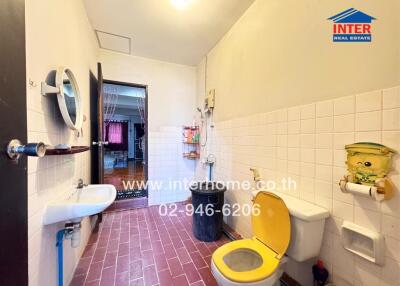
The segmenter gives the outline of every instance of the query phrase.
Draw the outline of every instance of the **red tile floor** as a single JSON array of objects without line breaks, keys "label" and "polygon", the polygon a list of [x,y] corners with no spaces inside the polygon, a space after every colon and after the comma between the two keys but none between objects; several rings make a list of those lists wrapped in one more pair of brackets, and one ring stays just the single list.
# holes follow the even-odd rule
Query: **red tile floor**
[{"label": "red tile floor", "polygon": [[[106,213],[98,231],[93,233],[76,270],[70,286],[94,285],[111,286],[137,286],[141,285],[150,286],[154,285],[167,286],[183,286],[187,285],[196,286],[204,285],[208,286],[217,285],[210,270],[211,255],[216,248],[230,241],[227,237],[223,236],[219,241],[207,243],[197,240],[192,233],[192,218],[178,212],[177,216],[159,216],[158,207],[145,208]],[[177,209],[183,209],[185,205],[180,205]]]}]

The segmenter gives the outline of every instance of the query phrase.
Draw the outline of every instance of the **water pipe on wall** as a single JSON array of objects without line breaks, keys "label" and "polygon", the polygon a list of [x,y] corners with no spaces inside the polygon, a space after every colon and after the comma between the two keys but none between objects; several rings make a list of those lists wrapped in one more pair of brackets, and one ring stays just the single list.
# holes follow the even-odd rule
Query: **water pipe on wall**
[{"label": "water pipe on wall", "polygon": [[69,223],[66,223],[64,228],[58,231],[56,237],[56,244],[58,255],[58,286],[63,286],[63,279],[64,281],[63,274],[63,240],[66,239],[71,239],[71,247],[75,248],[79,246],[80,242],[80,235],[81,223],[79,222],[73,222]]},{"label": "water pipe on wall", "polygon": [[211,181],[213,180],[213,168],[215,161],[215,155],[213,154],[209,154],[206,159],[205,162],[205,164],[207,164],[209,169],[208,180]]},{"label": "water pipe on wall", "polygon": [[57,231],[56,240],[57,240],[56,245],[58,252],[58,284],[59,286],[63,286],[63,241],[65,233],[65,229],[64,229]]}]

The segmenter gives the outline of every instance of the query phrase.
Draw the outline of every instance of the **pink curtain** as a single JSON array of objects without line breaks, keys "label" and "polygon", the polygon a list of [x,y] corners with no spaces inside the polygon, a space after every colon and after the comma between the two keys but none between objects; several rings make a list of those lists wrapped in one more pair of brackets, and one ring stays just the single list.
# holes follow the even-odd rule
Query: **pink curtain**
[{"label": "pink curtain", "polygon": [[122,124],[123,123],[117,122],[110,122],[108,128],[109,128],[108,139],[109,143],[116,144],[121,144],[123,143]]}]

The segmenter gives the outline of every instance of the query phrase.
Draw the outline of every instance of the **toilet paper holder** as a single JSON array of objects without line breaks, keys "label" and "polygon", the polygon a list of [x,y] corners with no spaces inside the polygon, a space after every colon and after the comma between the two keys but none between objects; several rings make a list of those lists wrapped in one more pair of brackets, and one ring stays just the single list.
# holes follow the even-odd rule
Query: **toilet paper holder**
[{"label": "toilet paper holder", "polygon": [[381,201],[390,199],[393,195],[393,189],[389,179],[385,178],[377,180],[374,185],[365,185],[357,183],[353,183],[348,180],[348,176],[344,176],[344,178],[339,181],[340,190],[344,193],[351,193],[357,195],[368,197],[377,201]]},{"label": "toilet paper holder", "polygon": [[387,200],[393,196],[393,185],[387,175],[392,170],[392,156],[397,152],[394,150],[381,144],[366,142],[360,142],[354,144],[346,145],[345,148],[347,152],[347,160],[346,162],[348,174],[344,176],[344,178],[339,181],[339,185],[342,192],[347,193],[352,193],[358,195],[365,196],[378,201]]}]

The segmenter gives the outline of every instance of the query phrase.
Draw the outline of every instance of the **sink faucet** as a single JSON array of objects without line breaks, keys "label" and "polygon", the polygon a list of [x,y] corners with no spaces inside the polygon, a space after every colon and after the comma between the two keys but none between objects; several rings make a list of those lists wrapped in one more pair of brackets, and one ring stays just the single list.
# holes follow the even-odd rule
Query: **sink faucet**
[{"label": "sink faucet", "polygon": [[77,189],[83,189],[81,188],[85,187],[89,185],[83,183],[83,179],[79,179],[78,182]]}]

